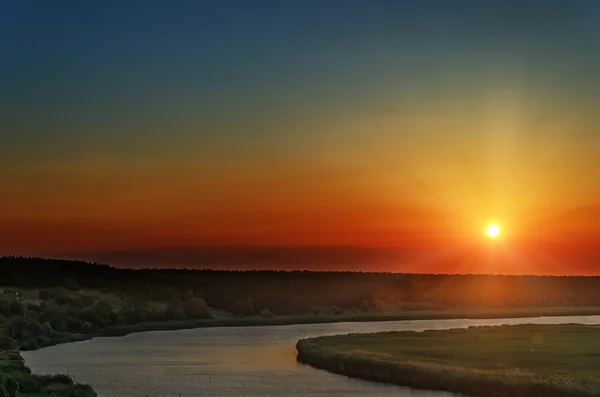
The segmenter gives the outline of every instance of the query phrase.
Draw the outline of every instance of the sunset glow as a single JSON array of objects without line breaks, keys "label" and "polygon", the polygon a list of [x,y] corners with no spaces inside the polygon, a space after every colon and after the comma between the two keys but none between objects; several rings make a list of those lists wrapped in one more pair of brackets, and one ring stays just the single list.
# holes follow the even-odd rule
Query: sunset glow
[{"label": "sunset glow", "polygon": [[[5,53],[0,69],[7,82],[1,106],[6,111],[0,122],[0,254],[53,255],[137,266],[162,259],[159,265],[251,266],[231,252],[258,250],[256,266],[292,266],[281,250],[297,252],[293,267],[349,269],[423,272],[522,272],[536,274],[600,274],[600,186],[596,170],[600,169],[600,114],[597,109],[600,92],[600,25],[596,23],[600,2],[567,2],[516,7],[504,2],[460,2],[456,5],[394,2],[379,7],[363,1],[341,8],[330,2],[292,2],[273,7],[257,6],[254,12],[232,11],[220,2],[184,2],[179,5],[153,0],[141,18],[135,6],[102,4],[95,13],[76,3],[64,10],[45,3],[36,8],[16,5],[0,11],[1,24],[14,32],[0,36]],[[512,258],[486,267],[473,260],[483,245]],[[489,226],[491,212],[503,228]],[[491,246],[486,237],[501,237]]]}]

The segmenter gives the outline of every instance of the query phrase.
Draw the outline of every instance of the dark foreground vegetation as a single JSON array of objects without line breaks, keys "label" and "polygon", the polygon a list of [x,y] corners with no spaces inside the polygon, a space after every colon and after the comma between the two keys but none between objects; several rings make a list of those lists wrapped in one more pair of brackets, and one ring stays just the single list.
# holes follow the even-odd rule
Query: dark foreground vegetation
[{"label": "dark foreground vegetation", "polygon": [[359,378],[426,389],[443,390],[485,397],[521,396],[570,397],[600,396],[600,380],[597,375],[600,364],[600,327],[570,324],[566,325],[528,325],[485,327],[472,327],[465,329],[417,332],[394,332],[332,336],[300,340],[297,345],[299,361],[333,372]]},{"label": "dark foreground vegetation", "polygon": [[18,351],[2,351],[0,354],[0,397],[14,397],[18,396],[27,397],[55,396],[66,397],[95,397],[96,393],[89,386],[75,383],[71,378],[65,375],[33,375],[25,365],[21,356]]},{"label": "dark foreground vegetation", "polygon": [[[581,315],[600,314],[600,277],[512,277],[465,275],[431,275],[337,272],[229,271],[166,269],[131,270],[77,261],[16,257],[0,257],[0,351],[34,349],[59,343],[88,339],[95,336],[115,336],[141,331],[223,326],[281,325],[290,324],[347,321],[372,321],[455,318],[530,317],[544,315]],[[2,370],[3,379],[12,379]]]}]

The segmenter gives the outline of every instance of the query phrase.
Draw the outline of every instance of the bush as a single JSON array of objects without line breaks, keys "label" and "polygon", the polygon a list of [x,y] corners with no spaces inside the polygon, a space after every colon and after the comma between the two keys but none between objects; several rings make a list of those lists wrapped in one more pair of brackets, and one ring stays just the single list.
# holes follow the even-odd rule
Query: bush
[{"label": "bush", "polygon": [[274,316],[272,312],[269,309],[265,308],[263,309],[262,309],[260,313],[261,317],[266,318],[273,318]]},{"label": "bush", "polygon": [[367,312],[371,310],[371,306],[369,302],[370,301],[365,300],[361,303],[360,308],[360,310],[364,312]]},{"label": "bush", "polygon": [[344,310],[336,306],[332,306],[330,310],[330,313],[336,315],[340,315],[344,313]]},{"label": "bush", "polygon": [[41,308],[39,305],[33,304],[32,305],[31,303],[26,305],[27,311],[28,316],[35,315],[39,314],[41,312]]},{"label": "bush", "polygon": [[323,313],[323,311],[321,307],[320,306],[316,306],[313,308],[313,312],[315,315],[319,315]]},{"label": "bush", "polygon": [[373,302],[376,310],[381,311],[385,311],[387,308],[388,310],[388,305],[383,301],[379,300],[376,300]]},{"label": "bush", "polygon": [[112,313],[112,309],[108,303],[104,302],[97,302],[94,307],[99,319],[99,324],[102,326],[106,326],[110,324],[112,324],[112,320],[111,316],[113,312]]},{"label": "bush", "polygon": [[180,298],[180,294],[179,290],[172,286],[166,286],[164,287],[163,287],[158,290],[157,297],[162,300],[169,300],[169,301],[174,299],[179,300]]},{"label": "bush", "polygon": [[72,291],[76,291],[81,289],[80,285],[72,278],[69,278],[65,280],[64,284],[67,289]]},{"label": "bush", "polygon": [[10,376],[0,373],[0,397],[19,397],[19,385],[17,381],[14,377]]},{"label": "bush", "polygon": [[167,308],[165,314],[166,319],[169,320],[174,320],[183,319],[185,316],[182,305],[178,300],[174,299],[172,299]]},{"label": "bush", "polygon": [[29,319],[28,322],[28,328],[31,334],[36,335],[38,335],[40,332],[42,326],[40,322],[39,324],[39,321],[33,319]]},{"label": "bush", "polygon": [[93,324],[87,321],[83,321],[81,327],[81,332],[84,333],[88,334],[94,332],[94,328]]},{"label": "bush", "polygon": [[11,321],[7,318],[1,315],[0,316],[0,347],[4,346],[4,345],[8,344],[9,330],[11,326]]},{"label": "bush", "polygon": [[10,309],[10,305],[8,301],[2,300],[0,300],[0,315],[4,316],[5,317],[11,317],[12,315],[12,313]]},{"label": "bush", "polygon": [[40,335],[48,337],[49,336],[51,336],[54,331],[50,323],[48,322],[44,322],[41,326],[39,332]]},{"label": "bush", "polygon": [[29,333],[28,325],[26,319],[20,316],[11,318],[11,334],[14,339],[23,341]]},{"label": "bush", "polygon": [[250,300],[246,298],[242,298],[234,302],[231,306],[230,311],[236,316],[244,317],[245,316],[250,316],[254,314],[252,304]]},{"label": "bush", "polygon": [[66,321],[67,327],[70,332],[80,332],[83,324],[81,320],[75,317],[68,317]]},{"label": "bush", "polygon": [[35,340],[30,340],[25,343],[21,346],[21,350],[27,351],[28,350],[35,350],[39,348],[39,346],[37,342],[37,339],[33,339]]},{"label": "bush", "polygon": [[185,315],[189,318],[209,318],[211,317],[209,309],[205,301],[202,299],[194,297],[194,298],[188,300],[184,303],[183,308]]},{"label": "bush", "polygon": [[100,317],[94,307],[90,307],[88,308],[83,310],[79,313],[78,318],[83,321],[87,321],[93,324],[99,324],[100,322]]},{"label": "bush", "polygon": [[[52,298],[56,303],[56,304],[61,306],[72,302],[73,300],[72,296],[70,295],[73,294],[66,289],[62,287],[60,287],[53,290],[52,290],[51,294]],[[42,302],[45,303],[47,302]]]},{"label": "bush", "polygon": [[17,316],[21,316],[24,312],[24,307],[22,303],[16,300],[11,300],[9,304],[9,308],[12,315]]},{"label": "bush", "polygon": [[41,300],[47,300],[51,299],[51,295],[50,291],[43,289],[39,291],[38,298]]}]

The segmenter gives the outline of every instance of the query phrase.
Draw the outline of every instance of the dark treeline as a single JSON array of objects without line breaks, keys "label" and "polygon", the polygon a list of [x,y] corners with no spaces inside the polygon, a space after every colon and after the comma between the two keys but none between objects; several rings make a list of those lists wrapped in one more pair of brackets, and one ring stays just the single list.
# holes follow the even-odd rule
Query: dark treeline
[{"label": "dark treeline", "polygon": [[438,307],[470,307],[474,306],[497,307],[570,306],[600,305],[600,277],[451,275],[340,272],[276,271],[230,271],[175,269],[122,269],[100,264],[66,260],[17,257],[1,257],[0,262],[0,285],[37,288],[64,287],[72,289],[82,288],[108,291],[147,301],[167,301],[191,291],[212,307],[245,314],[258,314],[264,308],[276,314],[300,314],[312,311],[317,307],[337,307],[349,309],[367,306],[380,309],[419,304],[427,304]]}]

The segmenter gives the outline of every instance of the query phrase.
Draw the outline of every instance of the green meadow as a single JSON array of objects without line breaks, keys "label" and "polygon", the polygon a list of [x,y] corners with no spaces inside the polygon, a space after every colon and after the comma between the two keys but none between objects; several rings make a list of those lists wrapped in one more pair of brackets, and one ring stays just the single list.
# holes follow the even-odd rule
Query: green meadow
[{"label": "green meadow", "polygon": [[548,397],[571,396],[600,396],[600,327],[570,324],[564,325],[525,325],[486,327],[472,327],[465,329],[417,332],[394,332],[332,336],[300,340],[297,345],[299,361],[337,373],[369,380],[391,383],[425,389],[443,390],[484,397],[517,396],[541,396]]}]

